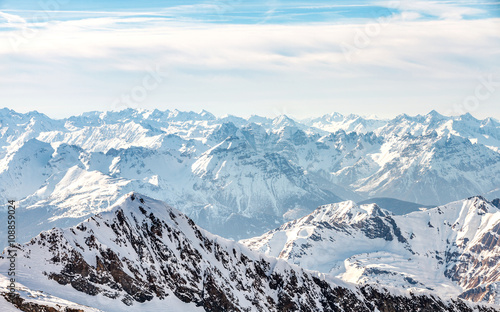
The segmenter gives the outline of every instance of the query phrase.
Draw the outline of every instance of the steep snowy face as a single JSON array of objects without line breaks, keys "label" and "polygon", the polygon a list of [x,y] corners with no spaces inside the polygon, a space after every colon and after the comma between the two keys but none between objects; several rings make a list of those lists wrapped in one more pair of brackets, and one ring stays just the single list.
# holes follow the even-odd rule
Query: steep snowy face
[{"label": "steep snowy face", "polygon": [[[30,294],[41,296],[37,290],[43,290],[44,297],[77,304],[82,310],[97,311],[134,311],[155,310],[167,306],[192,311],[356,311],[364,312],[380,310],[391,305],[395,311],[483,311],[493,312],[496,308],[469,304],[459,300],[450,301],[426,294],[420,295],[394,294],[379,287],[347,284],[327,275],[307,271],[284,261],[258,254],[237,243],[213,235],[201,229],[190,219],[178,211],[163,203],[132,192],[120,200],[110,211],[95,216],[73,227],[65,229],[56,228],[41,233],[26,244],[15,247],[17,253],[16,272],[17,282],[22,284],[21,299],[14,299],[18,303],[36,301]],[[366,212],[378,217],[386,214],[374,208],[367,207]],[[10,262],[5,257],[0,260],[0,270],[6,270]],[[0,286],[0,292],[6,291]]]},{"label": "steep snowy face", "polygon": [[346,281],[357,283],[378,283],[394,285],[401,288],[419,291],[432,290],[444,296],[458,296],[475,301],[483,301],[499,304],[498,288],[500,284],[499,261],[500,253],[499,244],[500,210],[482,197],[473,197],[468,199],[435,208],[399,216],[394,216],[373,204],[358,206],[352,202],[346,202],[320,207],[310,215],[284,225],[259,237],[241,241],[248,247],[283,259],[306,268],[333,274]]},{"label": "steep snowy face", "polygon": [[[281,137],[268,139],[283,145],[280,152],[270,146],[261,146],[266,143],[259,140],[266,134],[250,129],[245,129],[235,135],[229,136],[220,143],[201,155],[192,166],[192,172],[201,180],[194,185],[195,189],[212,195],[222,207],[229,207],[228,213],[238,213],[245,217],[265,217],[274,220],[281,220],[281,216],[287,212],[290,207],[300,207],[312,209],[312,205],[317,205],[328,200],[337,201],[342,200],[329,190],[322,187],[313,181],[300,165],[293,160],[283,155],[287,150],[294,149],[296,145],[287,140],[283,142]],[[236,180],[234,174],[239,175]],[[308,139],[302,136],[303,141]],[[287,135],[283,133],[279,135]]]},{"label": "steep snowy face", "polygon": [[463,295],[464,298],[494,302],[500,302],[500,292],[500,212],[490,205],[476,198],[473,204],[476,209],[472,211],[469,210],[467,215],[461,216],[453,225],[458,231],[456,242],[459,251],[449,250],[450,261],[445,272],[446,276],[467,290]]},{"label": "steep snowy face", "polygon": [[[232,238],[246,238],[261,234],[286,221],[307,215],[318,206],[343,200],[361,201],[369,197],[387,197],[430,205],[443,204],[477,194],[487,194],[489,200],[500,196],[500,124],[493,119],[478,120],[469,115],[458,117],[446,117],[433,112],[424,116],[399,116],[392,120],[381,120],[335,114],[322,117],[314,121],[297,121],[283,115],[273,119],[255,116],[246,119],[233,116],[218,118],[205,111],[199,112],[128,110],[118,112],[92,112],[57,121],[36,112],[21,114],[4,109],[0,113],[0,200],[16,199],[20,202],[19,214],[31,225],[23,228],[21,242],[54,226],[74,225],[95,213],[105,211],[121,196],[131,191],[137,191],[172,204],[191,217],[199,224],[215,233]],[[0,244],[5,246],[5,235],[0,234]]]},{"label": "steep snowy face", "polygon": [[305,223],[327,222],[328,223],[337,223],[356,224],[361,223],[371,217],[386,217],[390,216],[390,212],[382,210],[375,204],[357,206],[353,201],[347,201],[339,203],[327,205],[320,207],[307,217],[300,220]]}]

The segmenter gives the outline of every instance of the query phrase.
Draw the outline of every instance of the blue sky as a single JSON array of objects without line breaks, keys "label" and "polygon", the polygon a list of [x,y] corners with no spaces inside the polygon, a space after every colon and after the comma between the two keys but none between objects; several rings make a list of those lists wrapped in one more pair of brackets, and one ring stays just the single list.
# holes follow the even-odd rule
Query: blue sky
[{"label": "blue sky", "polygon": [[479,117],[493,116],[500,119],[500,6],[497,1],[284,1],[280,0],[258,1],[221,0],[188,2],[172,1],[77,1],[68,0],[0,1],[0,89],[4,106],[20,111],[38,110],[54,117],[63,117],[91,110],[122,109],[128,107],[153,109],[209,110],[217,115],[232,114],[247,116],[253,114],[274,116],[285,113],[297,117],[315,116],[335,111],[389,117],[402,113],[414,114],[425,113],[433,109],[450,116],[469,112]]}]

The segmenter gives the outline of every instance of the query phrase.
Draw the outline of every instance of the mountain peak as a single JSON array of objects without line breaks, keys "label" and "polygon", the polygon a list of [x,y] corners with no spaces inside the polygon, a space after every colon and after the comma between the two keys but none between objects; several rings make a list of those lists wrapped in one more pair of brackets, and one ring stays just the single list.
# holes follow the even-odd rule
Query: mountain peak
[{"label": "mountain peak", "polygon": [[273,126],[277,126],[275,127],[282,126],[280,127],[287,126],[295,126],[296,124],[296,122],[292,119],[286,115],[283,114],[273,119]]},{"label": "mountain peak", "polygon": [[430,111],[428,114],[425,115],[429,118],[433,118],[440,119],[445,118],[445,116],[439,113],[435,110]]},{"label": "mountain peak", "polygon": [[13,110],[6,107],[0,109],[0,115],[2,116],[6,116],[14,114],[19,114]]},{"label": "mountain peak", "polygon": [[471,208],[472,209],[476,210],[478,214],[497,212],[499,211],[495,205],[491,202],[486,199],[482,196],[480,195],[476,195],[478,196],[473,196],[468,198],[466,201],[468,201],[472,203]]},{"label": "mountain peak", "polygon": [[337,112],[332,112],[334,113],[328,114],[323,116],[326,121],[331,122],[336,122],[344,120],[346,117],[343,115]]},{"label": "mountain peak", "polygon": [[307,222],[317,222],[340,223],[355,223],[374,217],[383,217],[391,215],[389,211],[382,209],[375,204],[370,204],[358,205],[352,200],[326,205],[319,207],[309,215],[303,218]]},{"label": "mountain peak", "polygon": [[477,119],[469,112],[466,113],[460,116],[460,119],[462,120],[469,121],[467,120],[472,121],[478,121],[478,119]]},{"label": "mountain peak", "polygon": [[171,207],[163,202],[149,197],[135,191],[126,194],[116,201],[114,205],[110,207],[109,211],[120,210],[136,212],[140,210],[142,214],[152,213],[158,217],[163,217],[163,219],[170,219],[170,217],[164,217],[173,213],[177,215],[183,214],[172,207]]},{"label": "mountain peak", "polygon": [[209,112],[204,109],[202,109],[198,114],[205,119],[209,120],[213,120],[218,119],[213,114]]}]

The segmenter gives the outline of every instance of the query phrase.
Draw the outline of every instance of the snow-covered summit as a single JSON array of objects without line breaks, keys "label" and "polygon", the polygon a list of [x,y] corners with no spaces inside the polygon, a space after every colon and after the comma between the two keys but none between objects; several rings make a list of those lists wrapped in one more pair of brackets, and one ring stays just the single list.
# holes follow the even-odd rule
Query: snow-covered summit
[{"label": "snow-covered summit", "polygon": [[358,205],[352,201],[346,201],[338,203],[321,206],[304,219],[310,222],[347,223],[345,224],[355,223],[371,217],[384,217],[392,214],[388,211],[382,209],[375,204]]}]

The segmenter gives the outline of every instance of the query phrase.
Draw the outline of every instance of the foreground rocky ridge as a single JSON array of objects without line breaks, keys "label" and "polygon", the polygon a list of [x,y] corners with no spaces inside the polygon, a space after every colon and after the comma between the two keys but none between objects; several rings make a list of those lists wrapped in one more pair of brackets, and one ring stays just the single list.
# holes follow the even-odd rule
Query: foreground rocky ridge
[{"label": "foreground rocky ridge", "polygon": [[[132,192],[124,198],[110,211],[97,215],[73,227],[66,229],[54,229],[42,233],[24,245],[20,245],[18,250],[19,280],[22,284],[34,289],[40,289],[62,298],[107,311],[146,310],[150,304],[161,304],[162,300],[175,300],[177,304],[186,304],[186,309],[210,311],[427,311],[500,311],[493,306],[479,305],[460,300],[445,300],[430,294],[413,294],[405,292],[392,292],[380,286],[356,286],[320,273],[305,270],[281,260],[256,253],[239,244],[211,234],[201,229],[190,219],[176,210],[162,203]],[[4,258],[0,265],[2,271],[8,265]]]}]

